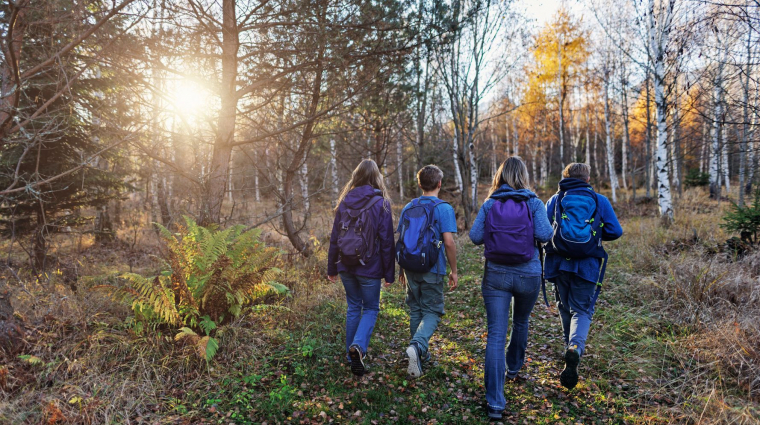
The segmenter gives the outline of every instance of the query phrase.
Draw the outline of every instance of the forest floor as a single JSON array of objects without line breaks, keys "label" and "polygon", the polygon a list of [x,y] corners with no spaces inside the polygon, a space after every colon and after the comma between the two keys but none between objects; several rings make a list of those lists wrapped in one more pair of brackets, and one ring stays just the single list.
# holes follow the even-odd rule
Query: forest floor
[{"label": "forest floor", "polygon": [[[221,349],[210,363],[199,359],[193,348],[174,340],[176,329],[136,329],[128,310],[94,287],[118,281],[117,276],[135,265],[135,272],[152,275],[161,269],[150,256],[161,252],[156,244],[137,252],[123,245],[62,247],[80,266],[79,290],[64,284],[66,272],[55,273],[55,291],[35,283],[12,283],[14,307],[27,328],[27,343],[19,355],[0,358],[0,423],[237,424],[387,423],[454,424],[486,423],[483,367],[486,338],[486,318],[479,286],[483,271],[482,248],[474,247],[464,232],[457,237],[460,287],[446,294],[446,314],[431,342],[432,365],[419,380],[407,377],[404,351],[409,337],[403,286],[398,283],[382,291],[381,309],[370,347],[370,373],[359,379],[352,375],[344,357],[345,302],[341,283],[331,284],[324,277],[325,249],[308,260],[292,259],[281,267],[293,297],[247,313],[215,331]],[[700,191],[681,200],[677,226],[659,227],[653,203],[630,203],[618,205],[626,236],[607,245],[611,261],[580,370],[581,382],[573,391],[560,386],[558,376],[563,367],[560,318],[546,310],[541,296],[532,313],[524,383],[506,385],[507,408],[502,424],[760,424],[760,401],[757,394],[760,365],[755,343],[758,337],[760,251],[739,257],[721,252],[726,236],[719,227],[721,207],[707,202]]]},{"label": "forest floor", "polygon": [[[360,378],[353,377],[343,357],[345,308],[341,300],[326,301],[309,314],[302,327],[278,337],[284,343],[257,361],[252,371],[241,364],[235,373],[224,372],[239,379],[224,379],[219,387],[187,395],[193,402],[175,407],[183,414],[215,422],[228,420],[237,423],[324,423],[488,423],[484,407],[483,367],[486,339],[486,319],[480,291],[482,271],[481,249],[460,243],[459,258],[460,288],[446,294],[446,314],[431,342],[432,365],[419,380],[407,377],[404,351],[409,337],[403,287],[397,284],[383,291],[381,310],[370,347],[370,373]],[[532,315],[526,364],[521,372],[528,381],[506,385],[507,408],[503,423],[537,424],[644,423],[667,423],[666,419],[651,413],[648,408],[666,401],[666,396],[658,393],[658,380],[671,366],[664,357],[641,358],[643,346],[652,354],[658,349],[665,350],[665,340],[644,310],[634,310],[615,298],[620,291],[606,290],[600,299],[588,349],[580,369],[582,378],[577,388],[569,391],[559,385],[558,374],[563,369],[561,326],[558,318],[547,311],[541,296]],[[607,286],[615,287],[613,272]]]},{"label": "forest floor", "polygon": [[[257,423],[263,420],[269,423],[487,423],[484,406],[483,365],[486,340],[486,323],[480,288],[483,264],[481,249],[465,243],[464,234],[459,241],[460,288],[446,294],[446,315],[431,342],[433,364],[422,378],[415,380],[407,377],[404,351],[408,340],[408,316],[405,309],[403,287],[397,284],[383,291],[381,309],[370,349],[370,373],[362,378],[353,377],[343,357],[345,306],[341,299],[325,301],[309,312],[299,326],[287,332],[272,330],[281,344],[257,360],[252,370],[242,365],[232,374],[227,370],[222,384],[208,392],[205,388],[187,396],[195,402],[179,407],[182,413],[214,422]],[[558,317],[547,311],[540,296],[532,315],[526,365],[521,372],[528,380],[522,383],[506,385],[507,410],[502,423],[527,424],[658,423],[693,422],[694,418],[674,407],[679,403],[699,404],[701,393],[692,395],[698,399],[682,399],[677,386],[684,369],[669,352],[680,331],[647,310],[644,305],[633,305],[613,265],[598,305],[587,353],[582,362],[580,383],[572,392],[560,386],[558,376],[563,367],[561,327]],[[760,415],[756,407],[746,413],[739,407],[736,412],[737,423],[753,423]]]}]

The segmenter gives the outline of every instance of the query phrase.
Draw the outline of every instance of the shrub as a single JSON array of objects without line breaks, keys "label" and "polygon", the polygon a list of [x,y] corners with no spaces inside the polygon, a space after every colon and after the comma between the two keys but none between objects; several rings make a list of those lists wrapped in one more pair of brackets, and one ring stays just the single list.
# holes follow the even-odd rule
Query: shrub
[{"label": "shrub", "polygon": [[685,187],[700,187],[709,185],[709,174],[707,173],[701,172],[697,169],[690,169],[687,174],[684,180]]},{"label": "shrub", "polygon": [[240,315],[245,305],[255,303],[270,294],[287,294],[289,289],[273,280],[279,271],[274,265],[281,251],[266,246],[259,239],[260,231],[256,229],[245,232],[242,225],[221,230],[199,226],[190,217],[185,217],[185,225],[180,227],[176,235],[160,225],[156,224],[168,248],[164,263],[167,269],[156,276],[148,277],[133,273],[123,274],[128,284],[112,292],[116,298],[129,304],[135,314],[134,321],[140,330],[146,325],[157,325],[162,324],[182,328],[176,340],[188,337],[195,344],[201,357],[209,360],[216,353],[217,341],[210,336],[218,325]]},{"label": "shrub", "polygon": [[731,209],[724,215],[721,227],[729,231],[739,233],[742,239],[753,244],[757,242],[757,234],[760,229],[760,191],[756,191],[752,204],[741,207],[732,202]]}]

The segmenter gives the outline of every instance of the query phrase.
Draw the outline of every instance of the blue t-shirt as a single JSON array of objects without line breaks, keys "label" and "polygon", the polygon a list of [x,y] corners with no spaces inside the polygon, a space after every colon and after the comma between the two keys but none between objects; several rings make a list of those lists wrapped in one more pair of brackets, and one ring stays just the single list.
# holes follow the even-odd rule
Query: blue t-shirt
[{"label": "blue t-shirt", "polygon": [[[447,203],[441,203],[434,209],[433,216],[435,223],[435,227],[438,234],[442,239],[442,234],[447,232],[452,233],[457,233],[457,224],[454,210],[452,206]],[[447,275],[447,262],[445,248],[443,245],[440,251],[438,260],[430,272],[442,275]],[[420,203],[425,203],[432,202],[439,198],[432,196],[420,196]],[[411,201],[402,210],[401,217],[404,213],[411,205]],[[400,233],[401,229],[401,219],[395,232]]]}]

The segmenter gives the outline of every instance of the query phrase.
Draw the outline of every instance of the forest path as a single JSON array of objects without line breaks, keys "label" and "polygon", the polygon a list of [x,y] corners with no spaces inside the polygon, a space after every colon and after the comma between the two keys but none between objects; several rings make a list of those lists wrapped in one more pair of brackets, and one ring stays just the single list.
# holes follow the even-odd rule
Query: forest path
[{"label": "forest path", "polygon": [[[327,300],[311,313],[301,328],[289,332],[279,349],[256,363],[256,373],[246,377],[251,397],[238,404],[231,399],[241,396],[232,388],[209,400],[215,406],[201,414],[207,418],[210,409],[216,419],[226,417],[237,423],[349,423],[381,424],[386,423],[488,423],[484,407],[483,367],[486,341],[486,317],[480,290],[483,266],[481,249],[466,243],[459,244],[460,287],[446,294],[446,314],[431,342],[432,365],[421,378],[414,380],[407,377],[404,351],[408,342],[408,316],[405,309],[403,286],[398,284],[383,290],[381,308],[370,347],[370,372],[361,378],[353,377],[341,353],[344,349],[345,302]],[[558,316],[549,314],[540,296],[532,314],[526,364],[520,372],[528,380],[518,384],[506,383],[507,408],[502,423],[528,424],[661,423],[656,417],[643,416],[644,391],[638,384],[655,380],[641,377],[658,372],[633,369],[624,359],[646,345],[648,340],[628,328],[632,321],[643,320],[625,306],[616,304],[603,293],[600,298],[588,345],[588,353],[581,362],[579,385],[571,392],[560,386],[558,377],[562,367],[562,331]],[[613,270],[608,281],[615,280]]]}]

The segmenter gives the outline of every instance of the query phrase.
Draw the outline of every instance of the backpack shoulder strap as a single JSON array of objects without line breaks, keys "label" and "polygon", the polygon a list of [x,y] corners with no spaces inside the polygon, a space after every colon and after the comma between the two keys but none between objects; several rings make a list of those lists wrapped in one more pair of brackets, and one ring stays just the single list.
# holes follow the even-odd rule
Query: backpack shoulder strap
[{"label": "backpack shoulder strap", "polygon": [[367,203],[360,211],[360,214],[365,212],[369,209],[380,200],[384,199],[382,196],[378,195],[374,197],[369,201]]}]

